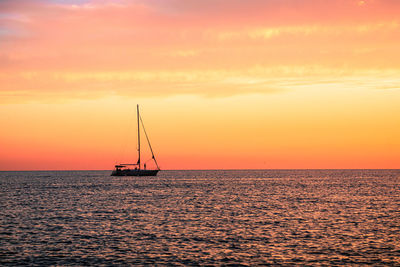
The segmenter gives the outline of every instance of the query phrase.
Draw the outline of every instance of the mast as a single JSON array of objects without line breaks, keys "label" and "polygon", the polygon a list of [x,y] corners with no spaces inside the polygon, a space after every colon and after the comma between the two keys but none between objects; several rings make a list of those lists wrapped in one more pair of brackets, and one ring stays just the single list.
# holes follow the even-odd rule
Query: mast
[{"label": "mast", "polygon": [[138,168],[140,171],[140,133],[139,122],[140,118],[139,111],[139,105],[137,105],[137,121],[138,137],[138,160],[137,165],[138,163]]}]

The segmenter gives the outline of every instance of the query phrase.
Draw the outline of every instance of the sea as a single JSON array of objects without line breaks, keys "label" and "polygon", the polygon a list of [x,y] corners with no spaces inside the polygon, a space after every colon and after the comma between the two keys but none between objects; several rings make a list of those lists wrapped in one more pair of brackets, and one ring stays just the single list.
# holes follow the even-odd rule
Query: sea
[{"label": "sea", "polygon": [[157,177],[110,177],[111,171],[44,171],[0,172],[0,266],[87,266],[165,265],[188,266],[255,266],[259,265],[286,266],[356,266],[363,265],[386,266],[400,266],[400,170],[186,170],[182,171],[161,171]]}]

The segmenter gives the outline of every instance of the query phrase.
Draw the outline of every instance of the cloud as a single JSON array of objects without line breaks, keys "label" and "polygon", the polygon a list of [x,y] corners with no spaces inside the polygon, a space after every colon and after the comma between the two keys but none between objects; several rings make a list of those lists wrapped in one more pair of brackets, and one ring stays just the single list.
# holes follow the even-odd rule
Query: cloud
[{"label": "cloud", "polygon": [[156,72],[152,71],[143,72],[64,72],[24,72],[12,75],[6,74],[0,75],[0,83],[8,85],[0,91],[0,103],[9,103],[47,101],[53,101],[59,99],[74,99],[79,98],[90,99],[108,96],[137,97],[163,97],[173,95],[198,95],[206,97],[223,97],[241,94],[252,94],[257,93],[266,94],[302,90],[308,87],[318,87],[322,89],[332,87],[365,90],[396,89],[400,83],[397,70],[378,70],[355,71],[351,69],[331,69],[320,66],[277,66],[272,68],[255,67],[246,71],[228,70],[167,71]]},{"label": "cloud", "polygon": [[[340,79],[344,68],[348,77],[365,78],[368,71],[380,82],[380,75],[400,68],[400,56],[398,52],[400,22],[398,18],[400,2],[387,0],[363,1],[340,0],[330,1],[291,0],[211,1],[174,0],[126,1],[18,1],[0,1],[0,4],[0,93],[2,100],[14,97],[15,101],[49,95],[53,97],[96,97],[109,94],[128,95],[163,96],[173,94],[195,94],[211,96],[218,96],[256,92],[274,92],[291,89],[284,81],[293,81],[298,84]],[[307,78],[299,77],[298,71]]]}]

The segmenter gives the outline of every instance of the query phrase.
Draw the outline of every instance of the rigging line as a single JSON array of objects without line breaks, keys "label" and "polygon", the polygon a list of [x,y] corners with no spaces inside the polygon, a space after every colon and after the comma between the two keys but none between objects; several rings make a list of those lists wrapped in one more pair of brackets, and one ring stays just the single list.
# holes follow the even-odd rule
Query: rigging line
[{"label": "rigging line", "polygon": [[150,148],[150,150],[152,154],[152,158],[153,158],[156,165],[159,170],[160,170],[159,166],[154,155],[151,144],[150,143],[147,133],[145,129],[143,121],[140,115],[139,114],[140,121],[142,125],[146,138]]}]

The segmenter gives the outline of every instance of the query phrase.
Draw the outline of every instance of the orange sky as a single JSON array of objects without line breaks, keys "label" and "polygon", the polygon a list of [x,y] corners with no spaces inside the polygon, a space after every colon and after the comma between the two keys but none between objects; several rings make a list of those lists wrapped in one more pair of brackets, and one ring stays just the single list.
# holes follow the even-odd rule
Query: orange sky
[{"label": "orange sky", "polygon": [[116,162],[136,161],[135,106],[140,103],[143,117],[161,169],[324,168],[400,168],[400,1],[392,0],[303,0],[229,0],[211,0],[55,1],[0,1],[0,170],[87,169],[111,169]]}]

